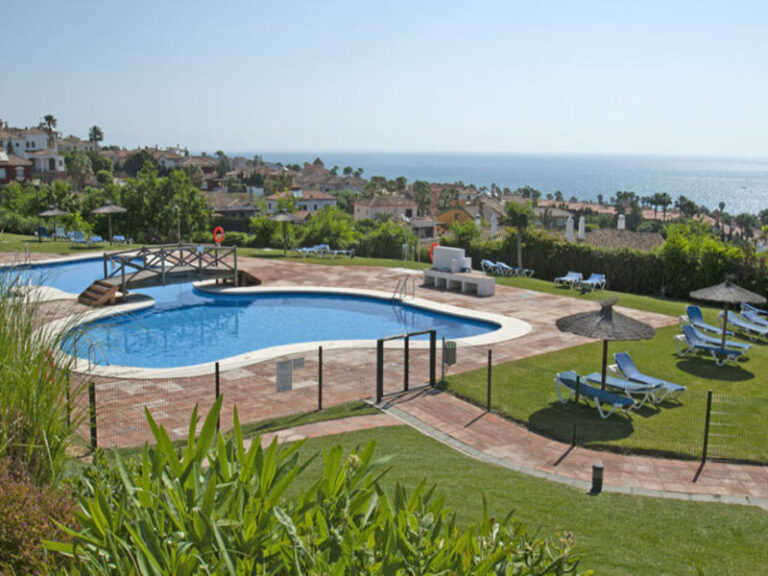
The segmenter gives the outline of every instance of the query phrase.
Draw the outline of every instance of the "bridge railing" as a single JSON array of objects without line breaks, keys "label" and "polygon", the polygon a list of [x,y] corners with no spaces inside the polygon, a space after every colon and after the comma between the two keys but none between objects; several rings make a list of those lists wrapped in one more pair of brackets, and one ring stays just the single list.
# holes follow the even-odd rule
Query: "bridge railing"
[{"label": "bridge railing", "polygon": [[[161,283],[165,283],[166,275],[181,270],[186,271],[195,270],[201,274],[207,270],[232,270],[235,287],[238,281],[237,266],[237,246],[225,247],[214,244],[180,244],[175,245],[145,246],[138,249],[131,249],[114,252],[104,253],[104,279],[120,277],[123,291],[127,288],[127,284],[141,272],[151,272],[160,276]],[[232,263],[228,262],[231,256]]]}]

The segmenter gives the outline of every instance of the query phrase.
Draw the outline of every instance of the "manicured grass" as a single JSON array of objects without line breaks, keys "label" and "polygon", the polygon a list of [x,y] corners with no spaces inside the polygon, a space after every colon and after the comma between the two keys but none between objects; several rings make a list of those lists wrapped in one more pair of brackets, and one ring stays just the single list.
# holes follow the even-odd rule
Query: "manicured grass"
[{"label": "manicured grass", "polygon": [[[351,433],[309,441],[301,450],[307,457],[327,446],[341,445],[346,452],[376,439],[378,457],[392,456],[387,473],[382,482],[390,490],[396,482],[411,488],[425,478],[429,484],[437,484],[437,494],[445,496],[448,505],[463,525],[479,520],[483,494],[493,514],[500,519],[511,510],[533,532],[552,537],[564,531],[574,532],[577,549],[586,556],[580,567],[595,569],[597,574],[634,575],[693,574],[693,565],[701,566],[707,576],[730,574],[749,575],[764,574],[768,556],[765,548],[764,537],[768,514],[760,509],[745,506],[687,502],[604,493],[595,497],[559,484],[530,477],[470,459],[406,426]],[[297,480],[305,487],[316,478],[321,462],[318,458]]]},{"label": "manicured grass", "polygon": [[123,244],[110,246],[106,241],[102,246],[82,247],[81,246],[73,247],[70,241],[53,240],[49,239],[38,242],[34,236],[30,236],[7,233],[0,234],[0,252],[7,252],[24,251],[25,241],[31,253],[39,253],[61,255],[67,255],[80,254],[92,252],[97,253],[103,252],[106,250],[119,250],[140,247],[136,244],[132,245]]},{"label": "manicured grass", "polygon": [[570,289],[566,287],[555,287],[553,282],[532,278],[518,278],[496,277],[497,284],[509,286],[546,293],[554,294],[598,302],[610,299],[616,299],[619,306],[674,316],[678,316],[685,313],[686,302],[677,300],[618,292],[607,290],[598,290],[581,294],[579,289]]},{"label": "manicured grass", "polygon": [[[493,409],[543,434],[568,442],[572,439],[574,423],[578,423],[578,441],[588,446],[699,458],[703,441],[707,390],[712,389],[716,399],[720,396],[745,398],[749,401],[731,417],[731,424],[738,423],[741,436],[720,438],[717,444],[731,446],[726,456],[768,463],[768,440],[765,436],[765,419],[768,414],[768,389],[762,376],[768,372],[768,345],[756,344],[736,366],[717,367],[710,357],[678,358],[672,337],[680,331],[676,325],[658,330],[653,340],[609,343],[609,363],[613,352],[628,351],[641,371],[689,387],[678,402],[666,402],[658,407],[646,406],[629,416],[617,415],[601,421],[595,409],[582,404],[577,408],[574,402],[560,404],[553,383],[555,373],[572,369],[583,375],[600,371],[602,343],[592,343],[494,366],[492,374],[492,403]],[[446,376],[445,389],[485,406],[487,373],[484,369]],[[713,409],[714,418],[725,419],[722,410]],[[707,320],[714,321],[712,312],[706,312]]]}]

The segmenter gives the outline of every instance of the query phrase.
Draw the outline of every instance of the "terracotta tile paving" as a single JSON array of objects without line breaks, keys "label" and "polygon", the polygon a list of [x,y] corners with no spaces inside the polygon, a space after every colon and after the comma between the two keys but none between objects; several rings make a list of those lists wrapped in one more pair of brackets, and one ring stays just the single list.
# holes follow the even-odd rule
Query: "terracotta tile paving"
[{"label": "terracotta tile paving", "polygon": [[669,495],[682,498],[711,497],[718,500],[755,504],[768,509],[768,466],[739,465],[720,463],[707,463],[696,480],[699,462],[655,459],[645,456],[634,456],[577,448],[539,436],[517,425],[448,394],[430,388],[405,394],[383,401],[382,408],[431,435],[475,457],[589,490],[593,464],[600,461],[604,466],[605,490],[652,495]]},{"label": "terracotta tile paving", "polygon": [[388,426],[396,426],[403,425],[403,422],[385,413],[354,417],[343,419],[319,422],[281,430],[276,432],[262,435],[261,440],[262,446],[268,446],[276,437],[279,444],[287,442],[293,442],[305,439],[322,437]]}]

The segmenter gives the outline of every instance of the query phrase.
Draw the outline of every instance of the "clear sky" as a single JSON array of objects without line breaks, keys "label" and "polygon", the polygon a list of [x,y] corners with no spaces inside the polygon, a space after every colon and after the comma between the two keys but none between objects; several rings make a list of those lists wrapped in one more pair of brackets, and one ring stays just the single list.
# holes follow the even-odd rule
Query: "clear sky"
[{"label": "clear sky", "polygon": [[34,125],[48,112],[57,116],[60,132],[86,137],[90,125],[102,126],[106,142],[124,145],[187,145],[191,150],[267,151],[623,153],[767,157],[768,153],[768,3],[761,1],[498,1],[285,1],[264,2],[0,0],[4,57],[0,82],[0,118],[16,126]]}]

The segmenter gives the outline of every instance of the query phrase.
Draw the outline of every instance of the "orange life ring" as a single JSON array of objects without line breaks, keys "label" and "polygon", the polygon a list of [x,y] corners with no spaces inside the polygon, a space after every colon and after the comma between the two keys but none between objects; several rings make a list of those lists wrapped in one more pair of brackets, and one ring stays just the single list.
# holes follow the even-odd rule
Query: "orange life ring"
[{"label": "orange life ring", "polygon": [[215,243],[219,244],[223,241],[224,237],[224,229],[220,226],[216,228],[215,228],[213,232],[213,238]]},{"label": "orange life ring", "polygon": [[429,250],[429,255],[430,261],[434,262],[433,261],[433,255],[434,249],[436,246],[440,246],[438,242],[434,242],[431,246]]}]

